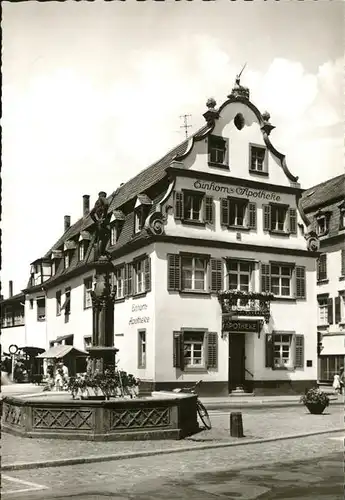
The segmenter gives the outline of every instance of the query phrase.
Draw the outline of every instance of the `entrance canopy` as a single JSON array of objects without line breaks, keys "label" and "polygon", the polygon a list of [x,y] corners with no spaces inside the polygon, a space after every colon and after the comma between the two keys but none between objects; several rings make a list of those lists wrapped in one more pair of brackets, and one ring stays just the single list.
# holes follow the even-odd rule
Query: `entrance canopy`
[{"label": "entrance canopy", "polygon": [[69,354],[71,354],[75,356],[80,356],[87,357],[88,353],[84,351],[75,348],[75,347],[68,345],[60,345],[52,347],[51,348],[41,354],[38,355],[37,358],[55,359],[62,358]]}]

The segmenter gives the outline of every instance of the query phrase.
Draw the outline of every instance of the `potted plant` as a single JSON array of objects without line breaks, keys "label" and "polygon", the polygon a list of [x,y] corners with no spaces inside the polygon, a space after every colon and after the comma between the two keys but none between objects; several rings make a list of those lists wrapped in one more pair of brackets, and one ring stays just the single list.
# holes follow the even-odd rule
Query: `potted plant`
[{"label": "potted plant", "polygon": [[317,388],[312,388],[307,390],[300,400],[308,409],[311,414],[322,414],[325,408],[329,406],[330,399],[326,393]]}]

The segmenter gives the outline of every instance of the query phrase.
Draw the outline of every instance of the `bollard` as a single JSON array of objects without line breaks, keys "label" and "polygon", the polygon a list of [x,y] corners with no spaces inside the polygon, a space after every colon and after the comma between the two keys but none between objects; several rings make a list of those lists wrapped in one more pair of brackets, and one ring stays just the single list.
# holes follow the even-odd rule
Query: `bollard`
[{"label": "bollard", "polygon": [[241,412],[234,412],[230,413],[230,435],[233,437],[237,437],[239,438],[244,437],[243,431],[242,414]]}]

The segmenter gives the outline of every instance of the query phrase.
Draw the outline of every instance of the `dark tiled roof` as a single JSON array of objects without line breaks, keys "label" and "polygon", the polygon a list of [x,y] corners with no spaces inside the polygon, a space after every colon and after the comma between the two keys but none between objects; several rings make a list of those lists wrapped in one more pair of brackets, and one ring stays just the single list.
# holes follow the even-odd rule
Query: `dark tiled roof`
[{"label": "dark tiled roof", "polygon": [[333,200],[337,198],[345,197],[345,173],[324,182],[309,188],[303,192],[301,201],[304,211],[308,212],[313,210],[313,207],[317,207],[318,205],[325,204],[329,200]]},{"label": "dark tiled roof", "polygon": [[[138,240],[148,238],[144,229],[141,234],[133,235],[134,221],[133,205],[130,209],[129,213],[122,213],[121,208],[140,194],[143,195],[143,201],[151,201],[145,192],[164,179],[166,175],[166,170],[174,159],[186,153],[189,145],[192,138],[199,139],[208,131],[209,125],[206,124],[193,135],[168,152],[165,156],[145,169],[114,191],[107,199],[110,203],[109,207],[109,211],[114,213],[116,219],[123,220],[123,226],[118,241],[115,246],[110,248],[110,250],[121,248],[129,242],[137,242]],[[92,233],[92,227],[94,223],[88,214],[69,227],[59,239],[49,250],[43,258],[49,258],[53,250],[61,248],[64,243],[68,240],[72,240],[78,236],[83,231],[88,230]],[[37,287],[31,287],[29,282],[27,288],[33,291],[38,288],[52,284],[56,279],[66,275],[66,280],[68,274],[80,267],[84,267],[87,262],[92,262],[94,250],[90,248],[91,252],[87,252],[88,254],[83,262],[78,262],[78,252],[74,250],[69,269],[64,269],[63,259],[60,260],[56,274],[41,285]],[[153,197],[152,211],[163,195],[155,193]]]},{"label": "dark tiled roof", "polygon": [[23,301],[25,300],[25,296],[23,292],[16,294],[11,297],[9,297],[6,299],[1,300],[0,303],[2,305],[4,305],[18,302]]}]

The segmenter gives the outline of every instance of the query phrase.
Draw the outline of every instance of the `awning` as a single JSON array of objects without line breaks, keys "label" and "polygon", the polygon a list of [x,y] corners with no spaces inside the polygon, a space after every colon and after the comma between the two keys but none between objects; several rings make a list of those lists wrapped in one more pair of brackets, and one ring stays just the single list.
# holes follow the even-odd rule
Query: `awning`
[{"label": "awning", "polygon": [[55,341],[52,342],[59,342],[63,340],[65,340],[72,337],[73,339],[74,335],[75,334],[65,334],[67,335],[59,336],[57,337]]},{"label": "awning", "polygon": [[75,356],[88,356],[88,353],[84,351],[77,349],[72,346],[68,345],[60,345],[52,347],[43,353],[35,357],[39,358],[54,359],[62,358],[68,354],[72,354]]},{"label": "awning", "polygon": [[37,347],[29,346],[25,346],[23,347],[19,347],[19,350],[27,354],[36,355],[43,353],[45,350],[45,349]]}]

